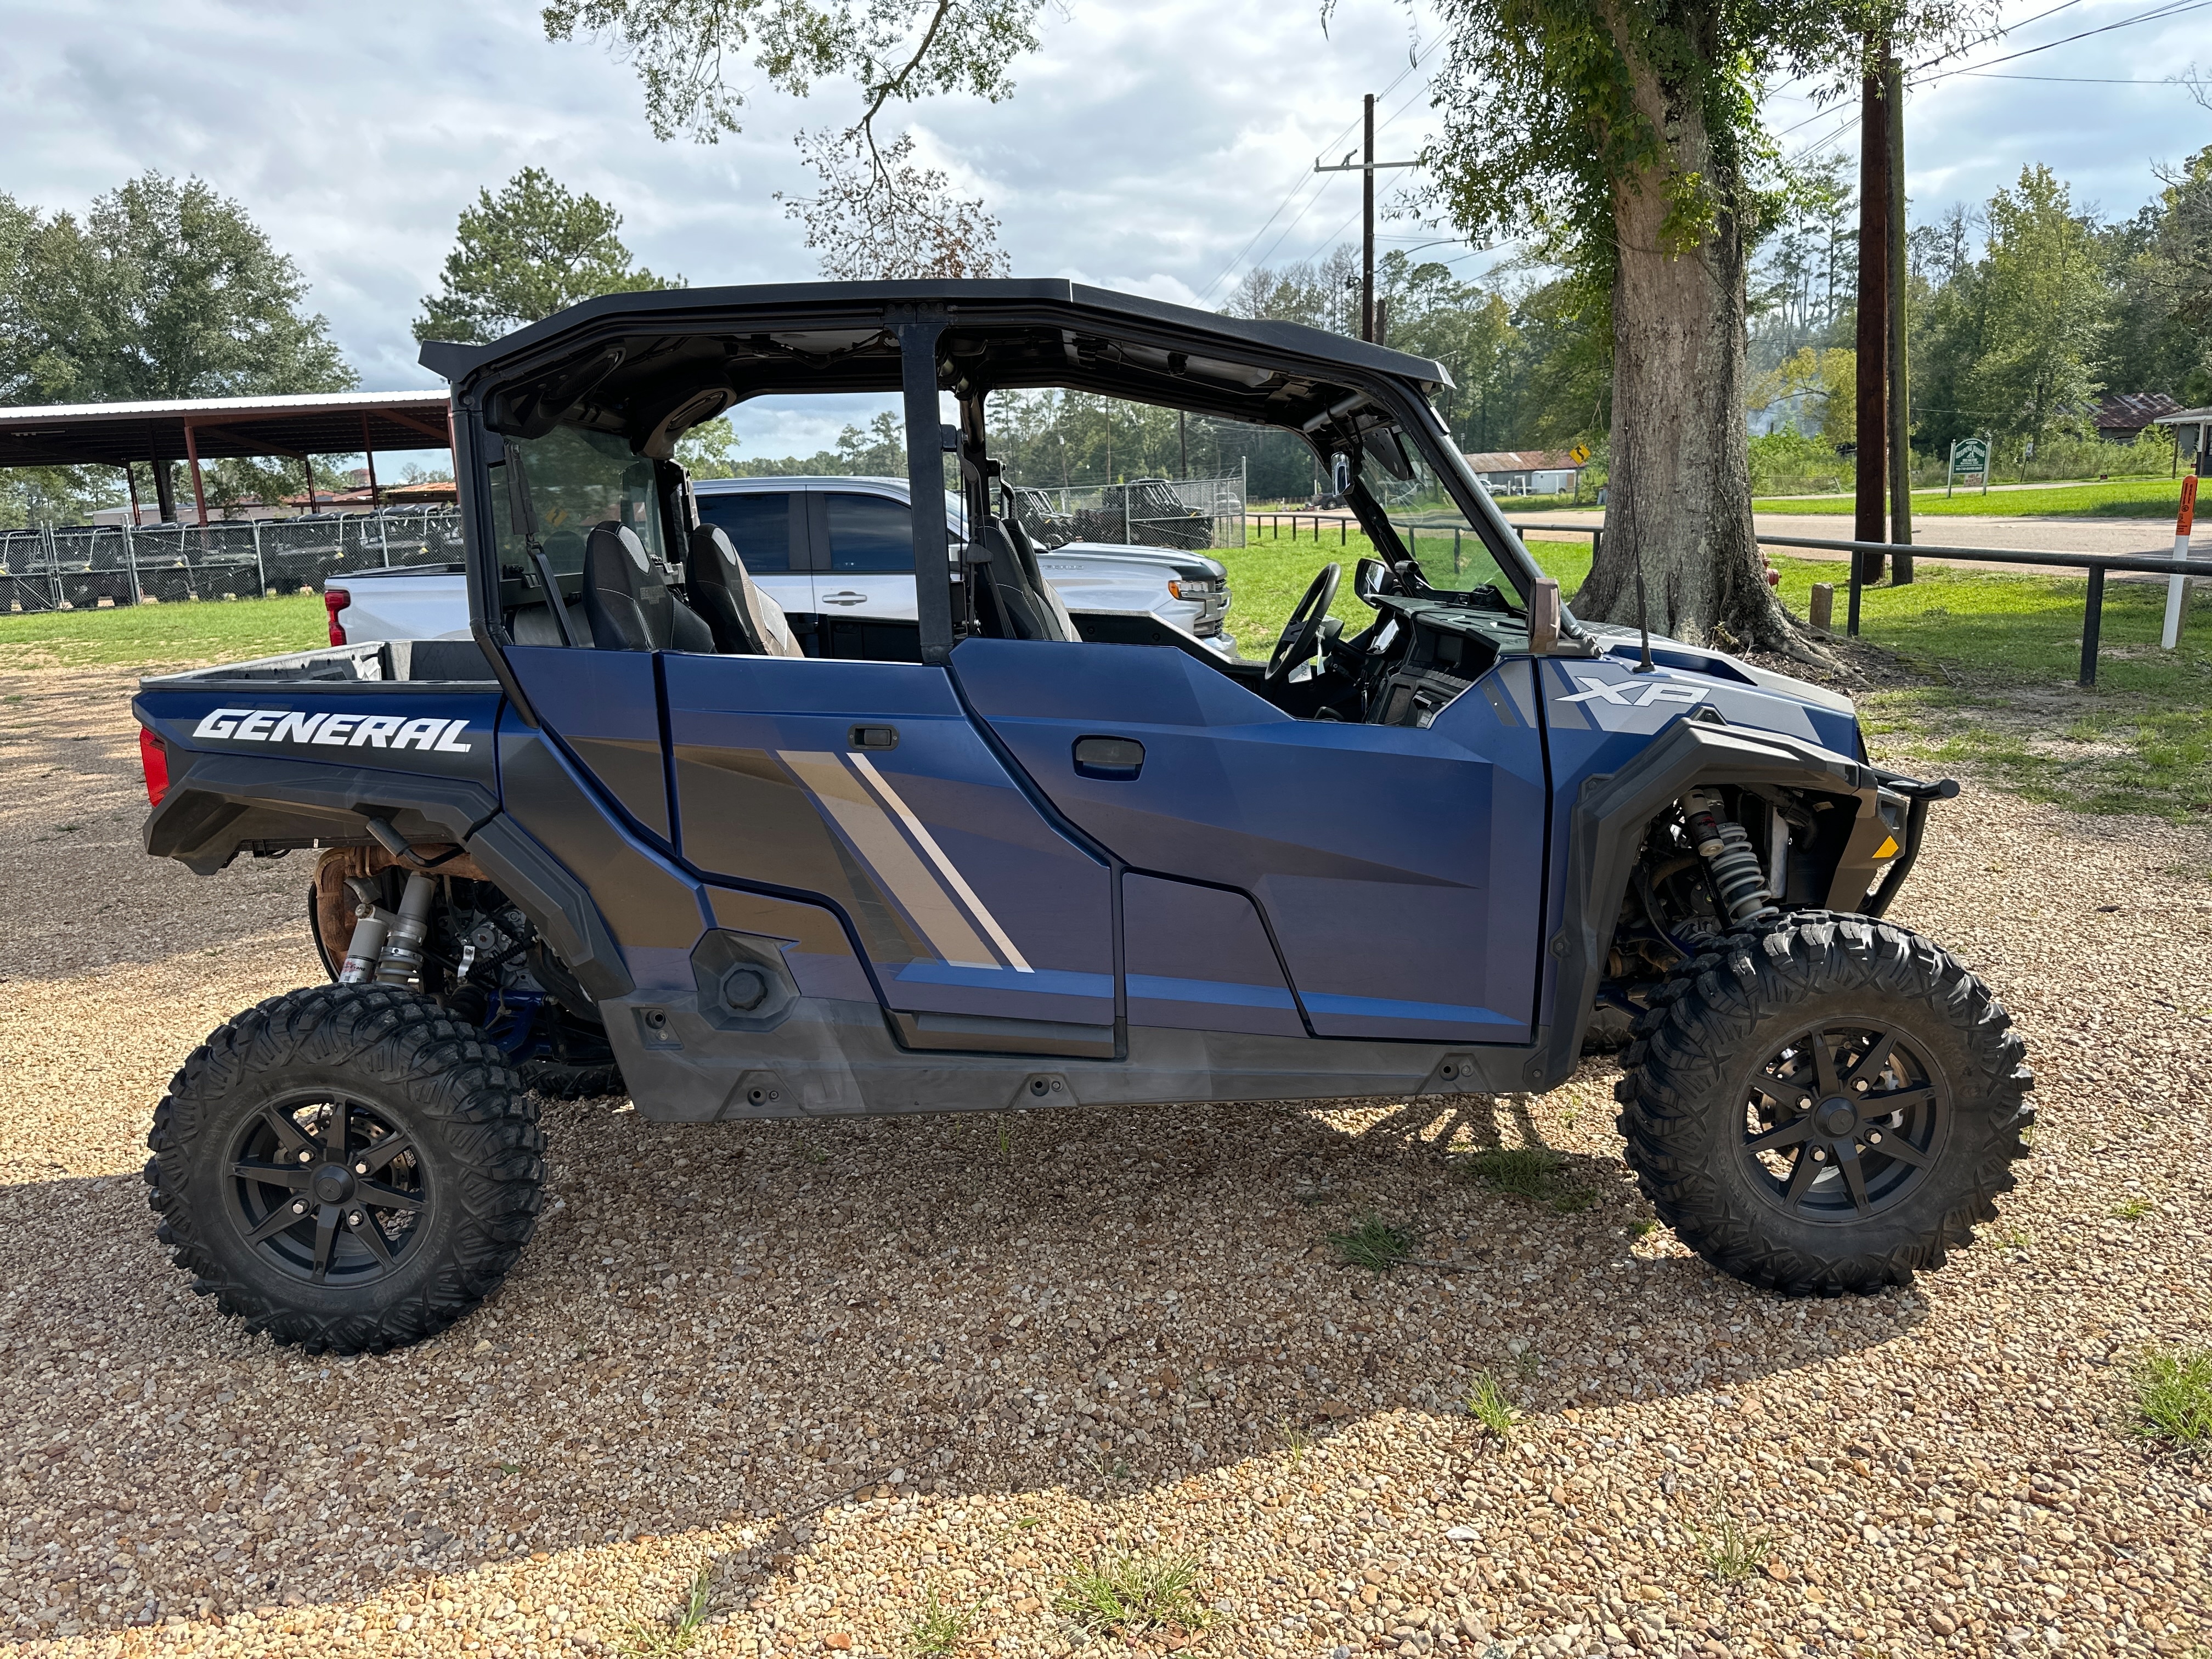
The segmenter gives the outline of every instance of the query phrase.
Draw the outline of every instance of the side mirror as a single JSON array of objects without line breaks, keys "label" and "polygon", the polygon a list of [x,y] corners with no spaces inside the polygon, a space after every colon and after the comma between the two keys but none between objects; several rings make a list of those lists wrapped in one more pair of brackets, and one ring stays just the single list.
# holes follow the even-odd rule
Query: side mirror
[{"label": "side mirror", "polygon": [[1377,595],[1387,591],[1388,568],[1381,560],[1370,556],[1360,558],[1356,564],[1353,582],[1353,592],[1356,597],[1373,606]]},{"label": "side mirror", "polygon": [[1540,577],[1534,581],[1529,598],[1528,621],[1531,653],[1546,655],[1558,649],[1562,625],[1562,607],[1559,584],[1553,578]]}]

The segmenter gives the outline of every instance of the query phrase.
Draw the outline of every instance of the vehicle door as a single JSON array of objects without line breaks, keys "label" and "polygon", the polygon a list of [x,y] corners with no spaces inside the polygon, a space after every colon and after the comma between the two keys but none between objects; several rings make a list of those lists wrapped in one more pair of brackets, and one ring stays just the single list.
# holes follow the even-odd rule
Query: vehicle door
[{"label": "vehicle door", "polygon": [[815,489],[807,493],[815,552],[814,599],[823,616],[908,620],[916,618],[914,546],[910,514],[903,495],[854,489]]},{"label": "vehicle door", "polygon": [[805,492],[779,489],[716,489],[710,486],[695,487],[694,496],[701,522],[723,529],[758,587],[790,615],[808,616],[817,611],[810,524]]},{"label": "vehicle door", "polygon": [[[1508,657],[1421,728],[1294,720],[1235,680],[1182,652],[1142,646],[966,640],[951,658],[963,695],[1058,810],[1149,884],[1164,878],[1188,884],[1188,905],[1161,905],[1158,887],[1146,884],[1142,912],[1124,884],[1127,992],[1134,1025],[1144,1001],[1212,1003],[1213,1014],[1154,1022],[1264,1031],[1238,1009],[1266,1010],[1269,965],[1249,940],[1271,939],[1306,1029],[1319,1036],[1516,1043],[1532,1039],[1540,957],[1547,813],[1542,738],[1530,659]],[[1223,969],[1147,970],[1146,961],[1189,963],[1192,940],[1166,935],[1199,928],[1221,890],[1245,895],[1258,914],[1223,923],[1247,943],[1224,946]]]}]

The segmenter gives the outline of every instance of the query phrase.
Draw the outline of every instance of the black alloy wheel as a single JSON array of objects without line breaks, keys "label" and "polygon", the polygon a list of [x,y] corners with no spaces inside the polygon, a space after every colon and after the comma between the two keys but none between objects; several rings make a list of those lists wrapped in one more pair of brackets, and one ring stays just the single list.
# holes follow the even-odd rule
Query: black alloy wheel
[{"label": "black alloy wheel", "polygon": [[1750,1079],[1741,1155],[1748,1171],[1784,1212],[1808,1219],[1852,1220],[1904,1204],[1940,1156],[1950,1120],[1950,1091],[1940,1072],[1898,1026],[1879,1021],[1814,1024],[1780,1047]]},{"label": "black alloy wheel", "polygon": [[416,1241],[429,1235],[436,1194],[411,1133],[391,1109],[311,1089],[267,1102],[234,1132],[229,1160],[228,1212],[244,1242],[278,1271],[317,1285],[366,1285],[397,1271]]}]

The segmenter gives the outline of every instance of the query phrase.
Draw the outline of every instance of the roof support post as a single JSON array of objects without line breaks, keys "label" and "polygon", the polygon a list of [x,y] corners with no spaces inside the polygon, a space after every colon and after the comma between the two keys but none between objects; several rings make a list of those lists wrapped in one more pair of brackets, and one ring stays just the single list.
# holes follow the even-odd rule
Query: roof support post
[{"label": "roof support post", "polygon": [[365,462],[368,473],[373,509],[380,507],[380,495],[375,471],[373,450],[370,447],[370,433],[368,417],[365,412],[362,418]]},{"label": "roof support post", "polygon": [[939,411],[937,357],[945,323],[935,319],[897,324],[901,351],[921,656],[924,664],[946,664],[953,647],[949,542],[944,504],[943,422]]},{"label": "roof support post", "polygon": [[178,519],[174,495],[174,483],[171,469],[173,463],[161,456],[149,442],[149,466],[154,475],[159,520],[163,523],[174,523]]},{"label": "roof support post", "polygon": [[195,427],[188,421],[182,427],[191,476],[198,526],[204,527],[209,522],[202,471],[197,448]]}]

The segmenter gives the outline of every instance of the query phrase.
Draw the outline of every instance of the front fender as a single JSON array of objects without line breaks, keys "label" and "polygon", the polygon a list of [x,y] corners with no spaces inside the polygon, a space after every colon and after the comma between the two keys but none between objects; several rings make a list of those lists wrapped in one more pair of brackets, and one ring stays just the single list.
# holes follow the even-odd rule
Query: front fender
[{"label": "front fender", "polygon": [[1689,788],[1702,784],[1757,784],[1809,790],[1858,803],[1852,833],[1830,885],[1829,908],[1859,909],[1875,866],[1869,854],[1887,831],[1878,811],[1880,784],[1874,768],[1796,737],[1679,718],[1619,771],[1584,779],[1569,819],[1565,915],[1551,947],[1559,958],[1555,1023],[1547,1036],[1542,1086],[1550,1086],[1573,1073],[1588,1026],[1627,884],[1651,819]]}]

